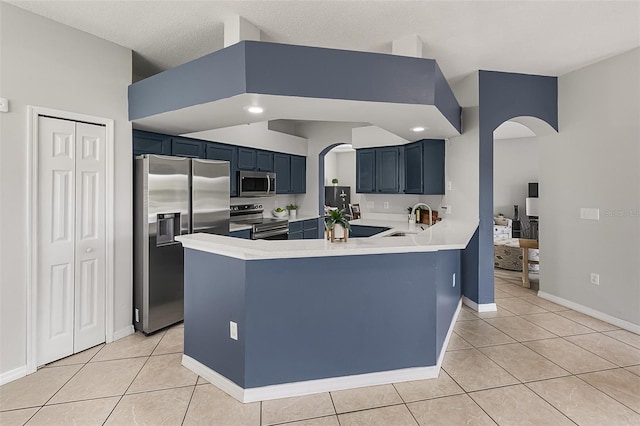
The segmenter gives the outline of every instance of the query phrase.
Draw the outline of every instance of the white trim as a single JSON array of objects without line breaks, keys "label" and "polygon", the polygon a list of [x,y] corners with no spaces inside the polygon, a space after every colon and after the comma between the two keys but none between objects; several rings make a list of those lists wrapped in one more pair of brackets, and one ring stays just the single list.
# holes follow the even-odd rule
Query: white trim
[{"label": "white trim", "polygon": [[492,312],[497,311],[497,305],[494,303],[478,304],[465,296],[463,296],[462,301],[463,299],[463,303],[469,307],[477,312]]},{"label": "white trim", "polygon": [[385,384],[425,379],[437,378],[439,374],[439,366],[434,366],[411,368],[347,376],[327,378],[244,389],[218,373],[187,355],[183,355],[182,365],[194,372],[241,402],[245,403],[318,393]]},{"label": "white trim", "polygon": [[453,316],[436,365],[432,366],[400,369],[387,371],[303,381],[245,389],[203,364],[187,355],[183,354],[182,365],[205,379],[239,401],[245,403],[283,398],[332,391],[403,382],[427,379],[437,378],[458,316],[462,306],[462,300],[460,300]]},{"label": "white trim", "polygon": [[111,341],[115,341],[125,337],[134,333],[135,331],[133,325],[129,325],[125,327],[120,329],[113,333],[113,340]]},{"label": "white trim", "polygon": [[458,305],[454,314],[451,321],[450,326],[443,344],[440,355],[438,359],[437,366],[439,370],[441,366],[449,343],[450,338],[454,331],[454,327],[462,307],[462,298],[458,301]]},{"label": "white trim", "polygon": [[26,364],[25,366],[19,367],[1,374],[0,375],[0,386],[10,382],[21,378],[27,375],[27,369]]},{"label": "white trim", "polygon": [[640,325],[629,322],[609,315],[593,309],[559,297],[542,291],[538,291],[537,295],[542,298],[563,306],[570,308],[574,310],[622,328],[634,333],[640,334]]},{"label": "white trim", "polygon": [[75,121],[81,121],[105,126],[106,134],[106,148],[105,229],[106,251],[105,258],[106,266],[105,270],[106,280],[105,339],[107,343],[114,341],[114,333],[113,329],[115,317],[114,310],[114,275],[115,271],[114,256],[115,227],[114,206],[114,184],[115,174],[114,155],[115,145],[114,120],[95,116],[29,105],[27,109],[27,148],[29,160],[27,164],[27,256],[26,317],[26,374],[34,373],[37,368],[36,350],[37,340],[37,278],[38,274],[37,243],[38,194],[37,190],[38,176],[38,115],[45,115]]}]

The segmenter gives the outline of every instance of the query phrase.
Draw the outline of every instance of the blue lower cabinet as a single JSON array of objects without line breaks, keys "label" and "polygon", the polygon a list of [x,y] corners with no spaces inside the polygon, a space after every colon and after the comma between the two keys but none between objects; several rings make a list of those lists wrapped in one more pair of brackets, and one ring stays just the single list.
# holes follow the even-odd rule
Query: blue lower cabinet
[{"label": "blue lower cabinet", "polygon": [[304,239],[319,239],[318,224],[318,219],[312,219],[310,220],[305,220],[303,223],[303,229]]},{"label": "blue lower cabinet", "polygon": [[318,219],[311,219],[309,220],[305,220],[290,222],[289,225],[289,240],[302,239],[319,239],[318,228]]},{"label": "blue lower cabinet", "polygon": [[245,229],[243,230],[239,230],[230,232],[230,236],[232,237],[245,239],[249,239],[251,238],[249,229]]},{"label": "blue lower cabinet", "polygon": [[358,225],[351,225],[351,230],[350,228],[349,236],[352,238],[365,237],[369,237],[385,231],[391,228],[383,227],[366,226]]}]

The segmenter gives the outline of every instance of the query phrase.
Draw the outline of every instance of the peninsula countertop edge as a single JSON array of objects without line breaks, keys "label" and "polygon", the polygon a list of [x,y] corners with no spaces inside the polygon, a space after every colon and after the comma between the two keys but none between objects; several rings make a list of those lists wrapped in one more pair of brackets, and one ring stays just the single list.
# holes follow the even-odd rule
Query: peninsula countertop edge
[{"label": "peninsula countertop edge", "polygon": [[[325,239],[291,240],[274,241],[270,240],[249,240],[217,235],[200,233],[184,235],[175,238],[186,248],[246,260],[257,260],[355,255],[369,255],[399,253],[431,252],[443,250],[457,250],[464,249],[471,239],[478,225],[478,220],[457,220],[445,219],[423,230],[418,228],[425,225],[408,223],[408,222],[360,219],[350,223],[354,225],[387,227],[391,229],[367,238],[352,238],[345,242],[330,242]],[[387,236],[397,232],[405,233],[405,236]]]}]

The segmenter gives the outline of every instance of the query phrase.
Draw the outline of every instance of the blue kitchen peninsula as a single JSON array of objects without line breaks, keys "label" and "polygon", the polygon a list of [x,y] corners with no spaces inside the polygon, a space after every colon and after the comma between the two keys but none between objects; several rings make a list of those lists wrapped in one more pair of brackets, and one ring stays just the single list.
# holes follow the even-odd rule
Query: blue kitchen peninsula
[{"label": "blue kitchen peninsula", "polygon": [[461,255],[477,227],[477,223],[445,220],[423,231],[408,223],[401,226],[404,236],[350,239],[347,243],[331,243],[325,240],[301,240],[283,241],[247,240],[207,234],[195,234],[178,237],[185,249],[185,330],[183,364],[240,401],[248,402],[387,383],[437,377],[444,350],[461,302]]}]

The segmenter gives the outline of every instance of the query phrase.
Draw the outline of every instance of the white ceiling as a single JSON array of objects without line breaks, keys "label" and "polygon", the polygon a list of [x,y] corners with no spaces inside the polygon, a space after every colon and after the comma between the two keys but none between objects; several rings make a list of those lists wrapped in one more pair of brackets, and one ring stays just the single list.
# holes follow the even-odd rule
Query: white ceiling
[{"label": "white ceiling", "polygon": [[132,49],[134,53],[134,74],[145,77],[223,48],[223,23],[229,16],[240,15],[261,29],[261,37],[263,41],[376,52],[390,53],[392,40],[416,34],[424,41],[423,56],[437,60],[446,78],[453,82],[478,69],[549,75],[559,75],[625,51],[640,45],[640,1],[447,1],[307,1],[57,1],[38,1],[8,0],[12,4]]}]

